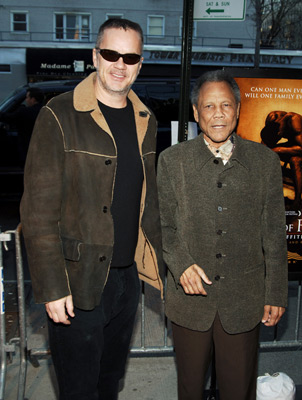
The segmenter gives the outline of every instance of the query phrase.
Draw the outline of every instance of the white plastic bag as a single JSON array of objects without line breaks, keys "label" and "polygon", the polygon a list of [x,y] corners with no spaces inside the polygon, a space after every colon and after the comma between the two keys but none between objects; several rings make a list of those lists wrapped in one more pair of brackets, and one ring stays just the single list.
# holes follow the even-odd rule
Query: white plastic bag
[{"label": "white plastic bag", "polygon": [[270,376],[267,372],[264,376],[259,376],[257,379],[257,395],[256,400],[295,400],[296,387],[292,379],[286,374],[281,372],[277,372]]}]

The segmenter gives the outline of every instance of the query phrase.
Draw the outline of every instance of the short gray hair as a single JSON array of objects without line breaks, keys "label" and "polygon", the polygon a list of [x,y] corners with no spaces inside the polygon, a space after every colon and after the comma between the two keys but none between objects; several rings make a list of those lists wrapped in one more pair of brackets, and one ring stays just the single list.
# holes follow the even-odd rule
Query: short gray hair
[{"label": "short gray hair", "polygon": [[229,75],[225,70],[215,70],[213,71],[209,71],[200,76],[196,81],[193,87],[191,94],[191,104],[197,106],[198,104],[199,94],[202,87],[205,83],[210,82],[225,82],[229,85],[232,92],[235,98],[236,103],[239,104],[240,102],[240,91],[239,87],[234,78]]},{"label": "short gray hair", "polygon": [[100,26],[98,33],[96,41],[96,47],[100,47],[99,46],[103,38],[105,30],[114,28],[117,29],[124,29],[125,31],[129,30],[133,30],[137,32],[141,40],[141,50],[142,52],[143,44],[144,40],[143,33],[141,26],[137,23],[126,19],[118,18],[111,18],[107,20]]}]

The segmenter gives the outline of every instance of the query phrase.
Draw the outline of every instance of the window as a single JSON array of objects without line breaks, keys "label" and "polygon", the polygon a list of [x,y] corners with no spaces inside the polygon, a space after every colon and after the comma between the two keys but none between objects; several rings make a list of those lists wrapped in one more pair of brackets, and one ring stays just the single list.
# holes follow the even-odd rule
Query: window
[{"label": "window", "polygon": [[86,14],[73,14],[55,14],[55,40],[65,40],[86,41],[90,41],[90,15]]},{"label": "window", "polygon": [[147,33],[149,36],[164,36],[165,33],[164,18],[163,16],[159,16],[155,15],[157,16],[148,16],[148,20]]},{"label": "window", "polygon": [[[192,37],[195,38],[197,37],[197,21],[193,21],[193,28]],[[183,17],[180,17],[180,26],[179,35],[181,38],[182,34],[182,27]]]},{"label": "window", "polygon": [[0,64],[0,73],[10,73],[11,71],[11,66],[7,64]]},{"label": "window", "polygon": [[119,19],[123,18],[123,14],[106,14],[106,18],[107,20],[112,19]]},{"label": "window", "polygon": [[15,12],[11,12],[11,31],[14,32],[21,32],[23,33],[28,31],[28,13],[23,11],[17,11]]}]

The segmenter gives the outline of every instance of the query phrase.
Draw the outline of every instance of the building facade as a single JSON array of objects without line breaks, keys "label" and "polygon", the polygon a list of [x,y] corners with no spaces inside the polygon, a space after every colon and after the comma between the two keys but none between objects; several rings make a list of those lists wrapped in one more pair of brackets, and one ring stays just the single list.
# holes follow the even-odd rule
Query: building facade
[{"label": "building facade", "polygon": [[[141,0],[137,2],[130,0],[60,0],[0,0],[0,101],[13,88],[25,82],[68,77],[84,77],[93,70],[91,54],[100,24],[111,17],[126,18],[137,22],[143,27],[145,44],[144,49],[144,68],[147,74],[171,74],[170,66],[179,66],[181,62],[182,29],[183,17],[183,0]],[[193,21],[192,46],[192,65],[213,66],[252,67],[254,63],[255,24],[253,18],[254,9],[250,0],[243,0],[244,4],[244,19],[236,20],[213,19],[197,20]],[[276,66],[290,68],[302,68],[301,55],[294,52],[266,49],[260,55],[261,66]],[[219,1],[205,1],[206,8],[224,7],[242,0]]]}]

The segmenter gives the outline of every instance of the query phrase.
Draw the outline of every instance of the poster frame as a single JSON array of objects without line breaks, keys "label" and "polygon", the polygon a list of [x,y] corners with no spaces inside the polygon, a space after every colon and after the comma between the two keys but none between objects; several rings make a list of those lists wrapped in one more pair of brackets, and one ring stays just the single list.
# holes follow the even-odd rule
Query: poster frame
[{"label": "poster frame", "polygon": [[[302,70],[288,70],[284,69],[280,70],[276,70],[259,68],[232,68],[226,67],[224,68],[233,78],[260,79],[285,80],[295,80],[301,81],[301,85],[299,85],[299,88],[302,88]],[[288,274],[289,280],[295,280],[302,281],[302,258],[301,256],[301,261],[289,262],[288,267]],[[302,256],[302,234],[301,237],[300,244],[295,246],[299,246],[299,253]],[[289,217],[286,217],[287,228],[289,225]],[[290,249],[288,238],[289,236],[287,231],[287,238],[288,248]],[[302,115],[302,106],[300,115]],[[302,205],[301,207],[301,214],[302,212]],[[301,107],[302,105],[302,99],[301,101]],[[287,257],[290,259],[290,256]]]}]

